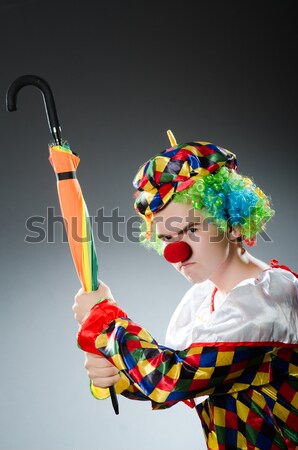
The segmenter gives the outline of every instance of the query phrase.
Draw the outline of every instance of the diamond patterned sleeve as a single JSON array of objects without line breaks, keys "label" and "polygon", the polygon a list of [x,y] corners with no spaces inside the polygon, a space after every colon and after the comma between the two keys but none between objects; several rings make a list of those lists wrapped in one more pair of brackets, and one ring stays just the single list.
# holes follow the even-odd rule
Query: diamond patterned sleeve
[{"label": "diamond patterned sleeve", "polygon": [[179,401],[188,399],[203,395],[209,395],[215,393],[230,393],[245,389],[251,386],[260,386],[270,382],[270,364],[273,347],[269,346],[244,346],[228,344],[212,345],[193,344],[188,348],[182,351],[175,351],[169,348],[159,345],[145,329],[134,323],[125,316],[119,317],[119,308],[113,319],[104,330],[95,319],[96,310],[91,311],[90,316],[83,324],[79,333],[78,340],[79,345],[86,351],[99,352],[112,362],[127,378],[131,385],[152,401],[155,409],[171,406]]},{"label": "diamond patterned sleeve", "polygon": [[[120,379],[114,386],[115,390],[117,394],[121,394],[126,397],[132,400],[151,400],[146,396],[136,387],[129,381],[124,372],[120,372]],[[92,394],[95,398],[99,400],[103,400],[109,397],[110,393],[109,388],[102,388],[95,386],[91,381],[90,386],[90,390]]]}]

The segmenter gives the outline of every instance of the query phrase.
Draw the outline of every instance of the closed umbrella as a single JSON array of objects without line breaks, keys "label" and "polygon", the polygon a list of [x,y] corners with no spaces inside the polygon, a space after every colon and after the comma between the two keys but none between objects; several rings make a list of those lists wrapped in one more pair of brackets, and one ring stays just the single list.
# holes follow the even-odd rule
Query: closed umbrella
[{"label": "closed umbrella", "polygon": [[[49,146],[49,159],[57,177],[57,187],[61,211],[63,217],[71,252],[80,282],[84,290],[87,292],[93,291],[98,289],[98,264],[91,224],[87,208],[80,185],[76,176],[76,171],[80,161],[79,157],[76,153],[72,152],[68,144],[62,140],[61,130],[52,91],[48,83],[43,79],[34,75],[25,75],[16,79],[10,86],[7,93],[7,108],[9,112],[17,110],[16,102],[18,93],[24,86],[32,85],[38,87],[43,95],[50,130],[54,139],[54,144]],[[116,414],[119,414],[119,410],[117,398],[113,385],[110,389],[111,400]]]}]

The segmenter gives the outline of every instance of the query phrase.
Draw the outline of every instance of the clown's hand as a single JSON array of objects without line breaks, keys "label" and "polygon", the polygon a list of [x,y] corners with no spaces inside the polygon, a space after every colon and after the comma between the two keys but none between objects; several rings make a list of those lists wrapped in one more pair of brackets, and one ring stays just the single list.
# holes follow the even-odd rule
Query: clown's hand
[{"label": "clown's hand", "polygon": [[94,386],[102,388],[106,388],[111,386],[118,382],[120,378],[118,373],[118,369],[106,359],[104,357],[90,353],[86,353],[85,366],[88,376],[92,382]]},{"label": "clown's hand", "polygon": [[100,280],[99,288],[95,291],[90,292],[86,292],[81,288],[76,295],[74,300],[75,300],[72,308],[73,310],[75,319],[81,324],[87,314],[90,310],[99,300],[104,298],[113,301],[113,297],[109,287],[104,283]]}]

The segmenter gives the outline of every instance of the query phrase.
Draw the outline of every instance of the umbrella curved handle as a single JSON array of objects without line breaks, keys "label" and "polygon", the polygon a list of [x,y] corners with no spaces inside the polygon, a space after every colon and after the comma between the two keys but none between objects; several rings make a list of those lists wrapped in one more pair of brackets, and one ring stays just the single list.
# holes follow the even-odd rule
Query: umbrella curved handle
[{"label": "umbrella curved handle", "polygon": [[19,91],[25,86],[32,85],[38,88],[42,92],[46,111],[48,120],[49,127],[52,135],[57,145],[61,145],[62,143],[61,129],[56,108],[53,94],[51,89],[47,81],[40,77],[35,75],[24,75],[19,77],[9,86],[6,97],[6,104],[8,112],[12,112],[17,110],[17,96]]}]

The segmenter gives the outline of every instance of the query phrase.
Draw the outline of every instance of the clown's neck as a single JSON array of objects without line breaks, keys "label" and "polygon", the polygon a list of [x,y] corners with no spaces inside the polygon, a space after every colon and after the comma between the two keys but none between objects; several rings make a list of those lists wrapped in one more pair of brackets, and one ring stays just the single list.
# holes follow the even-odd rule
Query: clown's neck
[{"label": "clown's neck", "polygon": [[236,286],[242,281],[251,278],[257,278],[260,274],[263,271],[270,268],[270,266],[264,262],[255,258],[245,250],[244,254],[240,247],[236,246],[230,250],[231,251],[224,263],[222,263],[219,267],[209,278],[217,288],[223,298]]}]

